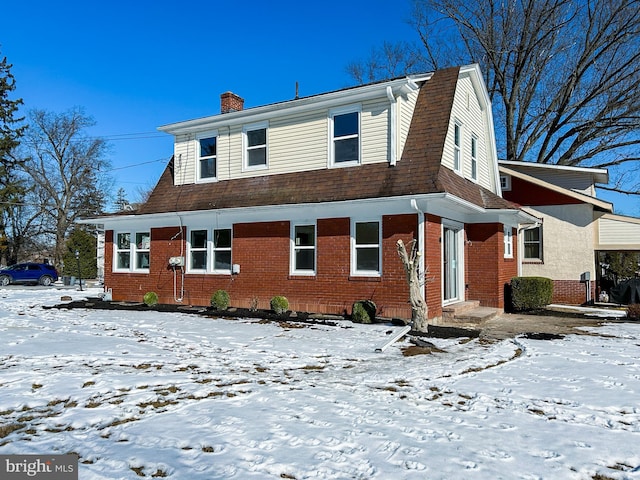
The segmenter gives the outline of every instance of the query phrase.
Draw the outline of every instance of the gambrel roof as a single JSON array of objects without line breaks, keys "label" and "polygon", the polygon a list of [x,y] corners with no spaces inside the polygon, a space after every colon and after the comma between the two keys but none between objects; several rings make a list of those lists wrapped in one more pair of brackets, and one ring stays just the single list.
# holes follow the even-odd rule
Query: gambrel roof
[{"label": "gambrel roof", "polygon": [[394,167],[385,162],[345,168],[334,168],[233,179],[216,182],[179,185],[173,185],[173,158],[169,163],[147,202],[137,211],[137,215],[247,207],[319,203],[358,200],[438,193],[449,194],[481,209],[518,210],[517,206],[475,183],[462,177],[441,164],[445,141],[450,120],[460,68],[456,67],[437,71],[426,81],[420,90],[401,159]]}]

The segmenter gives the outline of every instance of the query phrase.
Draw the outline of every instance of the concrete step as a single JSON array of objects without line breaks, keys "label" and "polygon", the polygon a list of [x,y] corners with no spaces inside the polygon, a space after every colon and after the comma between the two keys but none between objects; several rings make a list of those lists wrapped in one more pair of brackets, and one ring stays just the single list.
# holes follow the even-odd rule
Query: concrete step
[{"label": "concrete step", "polygon": [[502,309],[493,308],[487,307],[478,307],[471,310],[467,311],[455,316],[454,322],[459,323],[481,324],[503,313]]},{"label": "concrete step", "polygon": [[458,316],[475,309],[479,307],[480,302],[475,300],[471,300],[467,301],[463,301],[448,305],[442,308],[442,318],[444,322],[453,321]]}]

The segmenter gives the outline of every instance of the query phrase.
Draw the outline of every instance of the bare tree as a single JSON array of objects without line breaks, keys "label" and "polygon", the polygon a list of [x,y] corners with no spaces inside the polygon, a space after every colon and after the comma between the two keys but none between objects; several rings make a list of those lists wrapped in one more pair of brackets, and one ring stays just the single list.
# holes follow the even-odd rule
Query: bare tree
[{"label": "bare tree", "polygon": [[637,172],[639,164],[640,126],[640,2],[635,0],[433,0],[415,0],[411,21],[422,43],[424,57],[431,68],[476,62],[481,65],[495,111],[498,148],[503,159],[574,166],[580,165],[611,169],[615,192],[640,194]]},{"label": "bare tree", "polygon": [[103,139],[88,136],[85,130],[94,125],[93,119],[85,115],[82,109],[76,108],[60,114],[35,109],[29,113],[29,128],[25,135],[25,153],[24,172],[32,186],[31,193],[31,202],[38,205],[43,224],[43,230],[54,242],[54,263],[60,267],[65,253],[65,239],[73,224],[79,217],[92,215],[102,212],[106,201],[105,196],[110,179],[105,173],[109,165],[105,158],[107,146]]},{"label": "bare tree", "polygon": [[428,328],[427,316],[428,312],[427,305],[422,294],[419,266],[419,257],[421,254],[417,247],[417,242],[413,241],[410,254],[408,253],[403,241],[398,239],[397,244],[397,251],[405,270],[407,283],[409,287],[409,300],[412,311],[412,316],[411,321],[413,328],[419,331],[427,332]]}]

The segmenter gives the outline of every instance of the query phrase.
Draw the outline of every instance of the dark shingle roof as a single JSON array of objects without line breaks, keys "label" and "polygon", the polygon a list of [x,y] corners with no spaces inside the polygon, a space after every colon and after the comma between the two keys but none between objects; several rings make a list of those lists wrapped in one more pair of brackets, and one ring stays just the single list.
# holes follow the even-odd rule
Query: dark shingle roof
[{"label": "dark shingle roof", "polygon": [[173,159],[168,165],[148,200],[135,214],[144,214],[259,206],[355,200],[372,198],[447,192],[471,203],[486,208],[518,208],[512,204],[474,183],[463,178],[441,164],[441,160],[460,68],[456,67],[435,72],[420,90],[402,157],[396,166],[380,163],[343,168],[327,169],[255,177],[200,184],[190,184],[175,186],[173,182]]}]

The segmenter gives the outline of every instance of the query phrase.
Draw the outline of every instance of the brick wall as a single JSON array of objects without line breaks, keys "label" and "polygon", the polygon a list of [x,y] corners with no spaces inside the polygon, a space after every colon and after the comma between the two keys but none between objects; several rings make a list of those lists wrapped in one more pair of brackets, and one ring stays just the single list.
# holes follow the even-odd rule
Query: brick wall
[{"label": "brick wall", "polygon": [[479,300],[482,306],[497,308],[504,308],[504,295],[505,285],[509,284],[512,278],[517,275],[517,242],[515,228],[513,232],[513,243],[514,253],[513,258],[504,258],[504,242],[503,225],[498,223],[490,224],[470,224],[466,225],[465,259],[466,263],[466,299],[471,300]]},{"label": "brick wall", "polygon": [[140,301],[145,292],[152,290],[159,294],[160,303],[177,303],[174,297],[174,284],[178,298],[183,291],[182,303],[188,305],[208,305],[212,292],[221,288],[229,291],[232,306],[268,308],[270,299],[275,295],[287,296],[292,310],[342,314],[350,313],[352,302],[362,299],[373,299],[383,316],[409,318],[411,313],[403,268],[396,251],[396,241],[401,238],[407,244],[416,236],[417,214],[382,217],[382,278],[350,277],[350,218],[321,219],[317,221],[317,268],[315,276],[290,276],[290,225],[288,221],[269,222],[233,225],[232,263],[240,265],[240,275],[184,274],[183,281],[181,268],[174,269],[168,265],[169,257],[181,255],[185,232],[176,226],[151,230],[151,262],[149,274],[113,273],[111,269],[113,258],[113,231],[106,231],[105,262],[105,287],[113,288],[113,300]]},{"label": "brick wall", "polygon": [[[579,280],[553,280],[553,293],[552,302],[555,303],[578,305],[582,304],[586,302],[586,283],[580,283]],[[591,283],[591,299],[596,301],[596,282],[592,281]]]},{"label": "brick wall", "polygon": [[425,266],[427,270],[426,275],[426,300],[428,308],[428,318],[438,318],[442,316],[442,269],[441,218],[427,213],[425,217]]}]

